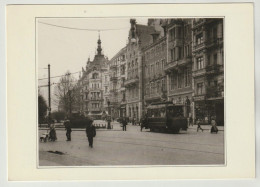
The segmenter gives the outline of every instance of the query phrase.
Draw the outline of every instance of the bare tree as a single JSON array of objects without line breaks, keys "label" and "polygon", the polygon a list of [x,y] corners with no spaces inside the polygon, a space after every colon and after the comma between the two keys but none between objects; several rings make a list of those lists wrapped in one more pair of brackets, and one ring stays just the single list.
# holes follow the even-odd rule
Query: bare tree
[{"label": "bare tree", "polygon": [[71,115],[72,111],[77,110],[77,105],[79,94],[79,89],[77,84],[77,80],[74,78],[68,70],[65,75],[61,77],[59,82],[56,86],[54,91],[55,99],[54,99],[56,104],[58,105],[58,109],[61,111],[67,112],[66,113],[67,115]]}]

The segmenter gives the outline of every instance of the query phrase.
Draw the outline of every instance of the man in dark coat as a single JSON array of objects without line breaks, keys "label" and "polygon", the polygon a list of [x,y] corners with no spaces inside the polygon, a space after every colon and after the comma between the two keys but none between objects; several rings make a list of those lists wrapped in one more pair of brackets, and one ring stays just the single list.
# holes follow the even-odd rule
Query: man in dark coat
[{"label": "man in dark coat", "polygon": [[127,131],[126,130],[127,121],[125,117],[122,119],[122,120],[123,131]]},{"label": "man in dark coat", "polygon": [[93,119],[90,123],[89,125],[88,123],[86,130],[86,134],[88,138],[89,145],[92,149],[93,147],[93,137],[97,136],[96,135],[96,130],[94,125],[93,127]]},{"label": "man in dark coat", "polygon": [[64,123],[65,128],[66,130],[66,134],[67,140],[65,141],[71,141],[71,134],[72,130],[71,129],[71,125],[70,120],[66,120]]}]

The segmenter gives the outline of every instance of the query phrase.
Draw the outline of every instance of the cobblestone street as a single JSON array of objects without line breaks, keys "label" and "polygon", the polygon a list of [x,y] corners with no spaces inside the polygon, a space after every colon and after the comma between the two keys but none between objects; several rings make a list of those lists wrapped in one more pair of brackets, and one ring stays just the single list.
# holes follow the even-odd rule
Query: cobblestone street
[{"label": "cobblestone street", "polygon": [[[206,164],[217,165],[224,164],[224,132],[220,126],[219,134],[211,134],[209,131],[207,126],[203,127],[205,132],[197,132],[195,126],[189,128],[188,131],[181,131],[180,134],[171,134],[152,132],[148,130],[144,130],[141,132],[139,126],[127,125],[127,131],[123,131],[118,123],[113,123],[113,129],[109,130],[103,129],[97,130],[97,135],[94,139],[94,148],[89,148],[84,129],[72,130],[72,142],[66,142],[65,130],[61,129],[57,129],[58,142],[53,142],[39,143],[39,166],[78,166],[125,165],[202,165]],[[45,130],[40,130],[39,135],[47,131]],[[61,154],[55,154],[56,151]]]}]

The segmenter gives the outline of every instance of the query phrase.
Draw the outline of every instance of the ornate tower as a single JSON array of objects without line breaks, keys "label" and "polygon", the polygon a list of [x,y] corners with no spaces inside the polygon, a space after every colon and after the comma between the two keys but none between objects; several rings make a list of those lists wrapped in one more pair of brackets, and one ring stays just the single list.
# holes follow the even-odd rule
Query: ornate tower
[{"label": "ornate tower", "polygon": [[97,55],[101,55],[101,50],[102,52],[101,44],[100,35],[99,33],[99,38],[97,43],[98,45],[97,51]]}]

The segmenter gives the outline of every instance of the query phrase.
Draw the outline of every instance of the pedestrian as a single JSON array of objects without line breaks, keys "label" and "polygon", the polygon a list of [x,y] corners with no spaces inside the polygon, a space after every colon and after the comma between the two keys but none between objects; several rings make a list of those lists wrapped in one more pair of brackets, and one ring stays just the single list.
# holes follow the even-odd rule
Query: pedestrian
[{"label": "pedestrian", "polygon": [[71,132],[72,132],[70,120],[65,120],[64,125],[65,127],[67,140],[65,141],[71,141]]},{"label": "pedestrian", "polygon": [[56,131],[54,124],[50,124],[49,140],[52,141],[56,141],[57,140]]},{"label": "pedestrian", "polygon": [[192,127],[193,125],[193,120],[192,117],[189,118],[190,122],[189,122]]},{"label": "pedestrian", "polygon": [[211,120],[211,127],[212,125],[211,129],[211,133],[214,133],[214,131],[217,135],[218,131],[217,124],[214,118]]},{"label": "pedestrian", "polygon": [[141,129],[139,130],[143,131],[141,130],[146,127],[148,122],[148,119],[146,114],[142,119],[141,122]]},{"label": "pedestrian", "polygon": [[127,121],[126,118],[123,118],[122,123],[123,131],[127,131],[126,130]]},{"label": "pedestrian", "polygon": [[93,147],[93,139],[96,135],[96,130],[94,125],[93,127],[93,120],[91,120],[89,124],[87,124],[86,130],[86,134],[88,138],[89,145],[92,149]]},{"label": "pedestrian", "polygon": [[203,133],[203,129],[201,127],[201,120],[199,118],[197,121],[197,133],[200,129]]}]

